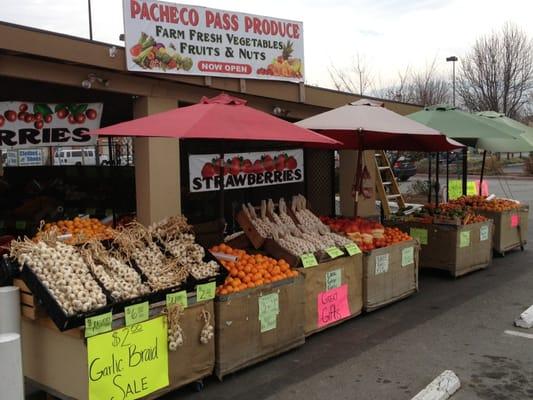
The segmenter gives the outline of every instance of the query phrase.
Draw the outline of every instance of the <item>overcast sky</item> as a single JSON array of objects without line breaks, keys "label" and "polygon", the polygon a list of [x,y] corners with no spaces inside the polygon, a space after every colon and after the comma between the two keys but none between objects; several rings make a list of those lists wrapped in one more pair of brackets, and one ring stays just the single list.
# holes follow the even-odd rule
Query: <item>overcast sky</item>
[{"label": "overcast sky", "polygon": [[[461,56],[479,36],[499,28],[506,21],[511,21],[519,25],[533,37],[533,0],[335,0],[304,0],[298,1],[276,0],[263,1],[251,0],[189,0],[184,3],[303,21],[304,31],[306,82],[321,86],[331,86],[327,68],[332,64],[339,68],[348,67],[357,53],[362,54],[370,66],[376,86],[387,86],[393,81],[399,71],[404,71],[408,66],[415,70],[422,69],[436,58],[440,70],[448,74],[451,68],[445,61],[445,57],[451,55]],[[0,19],[6,21],[88,38],[87,0],[0,0]],[[105,42],[118,43],[118,35],[123,32],[122,0],[92,0],[94,39]]]}]

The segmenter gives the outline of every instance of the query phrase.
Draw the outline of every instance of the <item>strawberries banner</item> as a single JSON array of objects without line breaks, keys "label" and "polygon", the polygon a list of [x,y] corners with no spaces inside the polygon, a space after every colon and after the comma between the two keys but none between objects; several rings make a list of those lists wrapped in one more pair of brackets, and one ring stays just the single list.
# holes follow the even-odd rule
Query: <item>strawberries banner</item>
[{"label": "strawberries banner", "polygon": [[237,189],[301,182],[304,180],[303,149],[294,149],[274,152],[233,153],[224,155],[224,160],[218,154],[194,155],[189,155],[190,192],[199,192],[219,190],[224,177],[224,190]]}]

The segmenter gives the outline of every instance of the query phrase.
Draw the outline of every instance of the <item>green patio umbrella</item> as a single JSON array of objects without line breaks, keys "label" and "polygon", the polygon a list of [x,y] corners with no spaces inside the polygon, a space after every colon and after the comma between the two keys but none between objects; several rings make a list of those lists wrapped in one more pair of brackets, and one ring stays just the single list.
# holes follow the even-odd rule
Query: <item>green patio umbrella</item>
[{"label": "green patio umbrella", "polygon": [[478,147],[487,150],[497,152],[528,152],[533,151],[533,128],[519,122],[504,115],[504,114],[492,111],[477,112],[476,115],[484,119],[492,124],[497,125],[503,129],[509,127],[520,130],[520,134],[516,135],[512,134],[515,140],[497,139],[485,139],[478,143]]},{"label": "green patio umbrella", "polygon": [[[480,180],[482,182],[486,155],[486,151],[503,152],[521,151],[515,149],[523,149],[522,151],[530,151],[526,149],[533,144],[524,135],[524,131],[508,124],[501,122],[496,122],[489,118],[482,116],[462,111],[454,107],[446,105],[435,105],[437,106],[427,107],[420,111],[407,115],[407,117],[433,128],[439,131],[449,137],[469,146],[484,150]],[[466,194],[467,167],[466,152],[465,148],[463,155],[463,194]]]}]

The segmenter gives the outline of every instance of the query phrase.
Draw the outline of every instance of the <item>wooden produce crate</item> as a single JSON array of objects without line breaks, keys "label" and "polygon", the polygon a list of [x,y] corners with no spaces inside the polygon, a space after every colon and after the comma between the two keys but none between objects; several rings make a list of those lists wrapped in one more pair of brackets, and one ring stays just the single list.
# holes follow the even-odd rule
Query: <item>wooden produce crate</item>
[{"label": "wooden produce crate", "polygon": [[372,311],[391,303],[398,301],[411,295],[418,291],[419,244],[414,240],[399,243],[386,247],[375,249],[363,255],[363,309],[366,311]]},{"label": "wooden produce crate", "polygon": [[262,236],[257,230],[249,218],[244,211],[240,210],[237,214],[235,218],[238,223],[254,247],[257,249],[261,248],[266,238]]},{"label": "wooden produce crate", "polygon": [[494,221],[493,250],[502,255],[513,249],[520,248],[523,250],[524,246],[527,242],[528,226],[528,219],[529,207],[525,206],[517,210],[511,210],[499,212],[476,210],[477,213],[486,216]]},{"label": "wooden produce crate", "polygon": [[226,375],[277,355],[304,344],[305,340],[304,329],[304,280],[302,276],[276,282],[271,284],[220,297],[215,300],[216,323],[215,329],[216,352],[215,373],[220,380]]},{"label": "wooden produce crate", "polygon": [[307,336],[343,322],[362,313],[363,299],[362,274],[363,268],[363,257],[361,253],[348,257],[340,257],[317,265],[313,267],[299,269],[305,279],[305,335]]},{"label": "wooden produce crate", "polygon": [[[44,326],[38,321],[32,321],[25,318],[22,321],[22,343],[24,375],[40,389],[60,399],[67,399],[88,400],[88,358],[87,345],[82,328],[76,328],[69,331],[61,332],[52,325],[48,327]],[[168,351],[168,358],[169,385],[143,398],[148,399],[154,399],[185,385],[194,382],[199,381],[212,374],[215,360],[215,339],[205,344],[201,344],[199,340],[204,321],[201,317],[202,310],[208,311],[211,315],[211,324],[214,324],[214,304],[213,300],[193,304],[190,297],[189,304],[180,320],[184,335],[184,344],[175,351]],[[153,305],[150,310],[150,318],[159,317],[165,303],[161,301],[160,305]],[[124,326],[123,315],[113,315],[113,329],[118,329]]]},{"label": "wooden produce crate", "polygon": [[492,240],[493,222],[489,221],[466,225],[427,224],[414,222],[403,222],[387,223],[398,227],[412,236],[419,238],[421,247],[420,254],[420,267],[440,269],[447,271],[455,278],[477,270],[486,268],[492,262]]}]

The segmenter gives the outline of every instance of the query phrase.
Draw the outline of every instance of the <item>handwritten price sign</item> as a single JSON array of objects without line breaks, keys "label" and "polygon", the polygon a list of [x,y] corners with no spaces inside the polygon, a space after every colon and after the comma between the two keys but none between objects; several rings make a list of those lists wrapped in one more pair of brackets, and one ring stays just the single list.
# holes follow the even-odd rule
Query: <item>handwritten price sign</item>
[{"label": "handwritten price sign", "polygon": [[162,316],[148,321],[89,338],[87,342],[89,386],[89,400],[113,399],[132,400],[143,397],[169,385],[168,370],[167,332],[166,323]]}]

